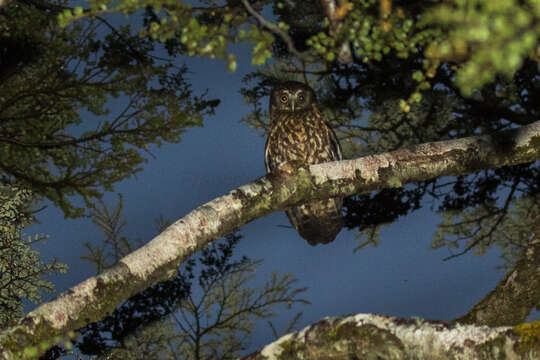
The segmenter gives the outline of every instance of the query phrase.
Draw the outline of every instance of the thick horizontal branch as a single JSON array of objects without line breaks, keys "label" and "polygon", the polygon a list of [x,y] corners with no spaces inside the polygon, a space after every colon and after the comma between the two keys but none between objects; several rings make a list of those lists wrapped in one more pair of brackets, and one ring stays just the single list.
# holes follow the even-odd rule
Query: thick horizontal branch
[{"label": "thick horizontal branch", "polygon": [[288,173],[271,174],[234,190],[228,194],[204,204],[173,224],[147,244],[124,258],[114,267],[77,285],[50,302],[42,305],[22,319],[18,326],[7,330],[0,334],[0,359],[21,358],[21,350],[26,346],[37,345],[58,335],[80,328],[103,317],[112,311],[122,302],[137,293],[160,281],[170,278],[176,274],[179,265],[197,251],[216,239],[253,220],[309,199],[317,199],[361,193],[446,176],[467,174],[481,169],[492,168],[534,161],[540,158],[540,120],[530,125],[514,130],[497,133],[491,136],[474,137],[423,144],[386,153],[351,160],[315,165]]},{"label": "thick horizontal branch", "polygon": [[326,318],[295,333],[286,335],[244,359],[249,360],[305,359],[316,360],[367,359],[416,359],[489,360],[497,358],[502,359],[532,359],[537,357],[540,346],[530,339],[535,335],[527,330],[527,325],[515,328],[505,327],[492,328],[485,326],[471,325],[447,324],[419,319],[405,319],[369,314],[358,314],[341,318]]}]

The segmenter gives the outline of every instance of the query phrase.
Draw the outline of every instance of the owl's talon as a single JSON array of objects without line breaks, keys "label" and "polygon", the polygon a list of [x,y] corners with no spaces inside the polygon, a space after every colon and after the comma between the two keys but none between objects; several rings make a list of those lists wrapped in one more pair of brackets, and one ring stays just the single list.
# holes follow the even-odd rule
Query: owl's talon
[{"label": "owl's talon", "polygon": [[277,170],[286,174],[289,175],[293,174],[295,172],[295,168],[289,163],[283,163],[278,166]]}]

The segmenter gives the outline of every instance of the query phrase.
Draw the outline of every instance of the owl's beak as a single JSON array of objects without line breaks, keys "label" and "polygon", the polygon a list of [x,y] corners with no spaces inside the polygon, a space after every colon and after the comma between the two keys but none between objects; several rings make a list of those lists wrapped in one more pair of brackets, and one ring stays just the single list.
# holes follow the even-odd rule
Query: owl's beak
[{"label": "owl's beak", "polygon": [[295,111],[295,99],[293,98],[291,98],[290,102],[290,106],[292,111]]}]

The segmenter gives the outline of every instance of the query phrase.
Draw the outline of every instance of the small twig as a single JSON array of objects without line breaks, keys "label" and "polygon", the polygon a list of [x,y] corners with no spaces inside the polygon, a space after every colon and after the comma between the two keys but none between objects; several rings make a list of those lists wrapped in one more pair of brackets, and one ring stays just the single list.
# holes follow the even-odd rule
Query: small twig
[{"label": "small twig", "polygon": [[[341,17],[336,14],[337,9],[335,0],[321,0],[322,5],[324,9],[326,15],[329,21],[330,25],[331,32],[335,35],[337,34],[341,25],[339,21]],[[341,45],[338,56],[339,60],[345,63],[352,63],[352,54],[351,49],[349,43],[345,41]],[[347,6],[346,4],[342,6]]]},{"label": "small twig", "polygon": [[[150,54],[144,54],[140,51],[134,48],[124,36],[111,24],[102,16],[97,15],[94,17],[111,30],[112,33],[123,42],[126,47],[130,50],[132,54],[138,61],[138,65],[145,61],[144,57],[147,56],[153,59],[171,63],[172,59],[165,58],[157,56]],[[174,65],[172,66],[178,69],[178,66]]]},{"label": "small twig", "polygon": [[508,209],[518,184],[517,180],[513,185],[503,207],[500,211],[500,215],[495,222],[488,233],[481,236],[466,247],[465,249],[458,253],[447,257],[442,260],[447,261],[465,254],[471,250],[479,244],[483,240],[488,238],[492,236],[495,231],[503,220],[507,214]]},{"label": "small twig", "polygon": [[260,25],[264,27],[273,33],[277,35],[284,41],[287,46],[288,51],[298,58],[302,60],[309,61],[311,57],[304,52],[299,52],[294,45],[292,38],[288,34],[288,33],[274,24],[269,22],[261,16],[258,12],[253,9],[247,0],[240,0],[246,9],[249,14],[256,18]]}]

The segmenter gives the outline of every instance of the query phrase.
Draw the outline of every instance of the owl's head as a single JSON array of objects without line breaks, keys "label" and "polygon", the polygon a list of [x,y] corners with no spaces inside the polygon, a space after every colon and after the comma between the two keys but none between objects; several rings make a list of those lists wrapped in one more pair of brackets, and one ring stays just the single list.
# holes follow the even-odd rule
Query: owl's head
[{"label": "owl's head", "polygon": [[270,98],[270,112],[277,110],[280,111],[300,111],[306,109],[311,109],[313,104],[316,102],[315,94],[312,88],[300,82],[292,81],[288,81],[275,86],[272,90]]}]

